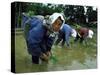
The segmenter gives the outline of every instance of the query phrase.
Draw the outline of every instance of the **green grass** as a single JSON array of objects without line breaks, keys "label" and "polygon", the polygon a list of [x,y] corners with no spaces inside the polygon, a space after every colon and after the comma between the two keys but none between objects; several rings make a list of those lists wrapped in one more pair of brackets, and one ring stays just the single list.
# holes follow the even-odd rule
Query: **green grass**
[{"label": "green grass", "polygon": [[62,47],[64,48],[60,48],[57,46],[53,45],[52,50],[53,56],[54,57],[50,59],[48,64],[43,63],[43,64],[36,65],[32,64],[31,58],[32,57],[28,54],[25,40],[22,34],[16,34],[15,43],[15,63],[16,71],[17,73],[30,72],[35,72],[50,71],[68,70],[72,70],[85,69],[92,69],[97,68],[97,34],[95,34],[92,40],[89,40],[89,45],[87,46],[82,44],[76,43],[78,44],[73,44],[73,40],[71,38],[71,48],[69,49],[65,47],[67,46]]}]

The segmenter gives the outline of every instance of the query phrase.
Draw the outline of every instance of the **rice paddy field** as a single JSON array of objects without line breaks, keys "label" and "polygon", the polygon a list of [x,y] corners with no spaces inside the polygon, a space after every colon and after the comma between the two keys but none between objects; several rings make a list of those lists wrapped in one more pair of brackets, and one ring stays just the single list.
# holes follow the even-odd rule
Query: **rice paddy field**
[{"label": "rice paddy field", "polygon": [[77,42],[78,43],[73,43],[73,39],[70,40],[71,46],[71,48],[67,48],[65,43],[64,47],[60,47],[60,45],[57,46],[55,45],[52,46],[52,54],[53,54],[51,59],[50,59],[48,63],[42,62],[42,63],[38,65],[34,64],[32,64],[31,55],[28,54],[27,49],[26,43],[23,35],[23,32],[19,30],[20,31],[16,31],[15,38],[15,67],[16,73],[20,73],[33,72],[45,72],[54,71],[58,71],[67,70],[65,71],[72,70],[77,70],[92,69],[96,69],[97,67],[97,33],[96,29],[94,29],[95,33],[93,37],[93,39],[89,40],[88,41],[88,45],[81,44]]}]

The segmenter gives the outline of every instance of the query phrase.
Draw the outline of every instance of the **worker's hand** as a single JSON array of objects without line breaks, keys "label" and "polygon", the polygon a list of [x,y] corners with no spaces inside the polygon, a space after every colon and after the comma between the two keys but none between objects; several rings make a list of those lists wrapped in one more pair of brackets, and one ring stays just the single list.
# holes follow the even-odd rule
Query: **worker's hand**
[{"label": "worker's hand", "polygon": [[49,51],[47,51],[46,54],[49,58],[51,56],[51,52]]},{"label": "worker's hand", "polygon": [[40,57],[42,60],[48,62],[49,58],[49,56],[47,54],[43,53],[42,53]]}]

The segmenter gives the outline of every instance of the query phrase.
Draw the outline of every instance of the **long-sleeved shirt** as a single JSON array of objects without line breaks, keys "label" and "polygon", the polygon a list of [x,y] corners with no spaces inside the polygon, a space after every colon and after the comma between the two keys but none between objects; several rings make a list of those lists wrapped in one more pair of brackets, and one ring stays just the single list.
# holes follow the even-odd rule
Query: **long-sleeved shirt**
[{"label": "long-sleeved shirt", "polygon": [[65,36],[65,40],[68,47],[69,45],[69,39],[71,35],[72,29],[69,25],[65,24],[64,24],[61,30],[62,34],[63,32]]},{"label": "long-sleeved shirt", "polygon": [[31,55],[36,56],[40,56],[42,52],[43,53],[44,53],[50,50],[51,50],[52,45],[53,43],[54,37],[51,36],[47,34],[48,30],[47,28],[43,26],[43,20],[40,19],[36,17],[32,17],[28,24],[30,25],[29,31],[28,32],[26,36],[28,37],[26,38],[28,51]]}]

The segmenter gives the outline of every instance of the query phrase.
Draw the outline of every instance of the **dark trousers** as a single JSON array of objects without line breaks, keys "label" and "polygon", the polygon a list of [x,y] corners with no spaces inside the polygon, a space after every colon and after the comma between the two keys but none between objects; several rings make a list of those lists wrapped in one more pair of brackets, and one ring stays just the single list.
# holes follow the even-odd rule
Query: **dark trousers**
[{"label": "dark trousers", "polygon": [[77,35],[74,41],[77,42],[79,39],[81,44],[82,43],[84,39],[85,38],[81,37],[77,34]]},{"label": "dark trousers", "polygon": [[39,57],[37,56],[32,56],[32,63],[35,64],[39,64]]},{"label": "dark trousers", "polygon": [[58,45],[60,41],[62,41],[61,44],[63,47],[65,43],[65,38],[58,38],[55,43],[55,45]]},{"label": "dark trousers", "polygon": [[58,38],[55,43],[55,45],[57,45],[61,42],[59,41],[62,41],[61,44],[63,47],[65,43],[65,34],[64,33],[60,31],[58,37]]}]

